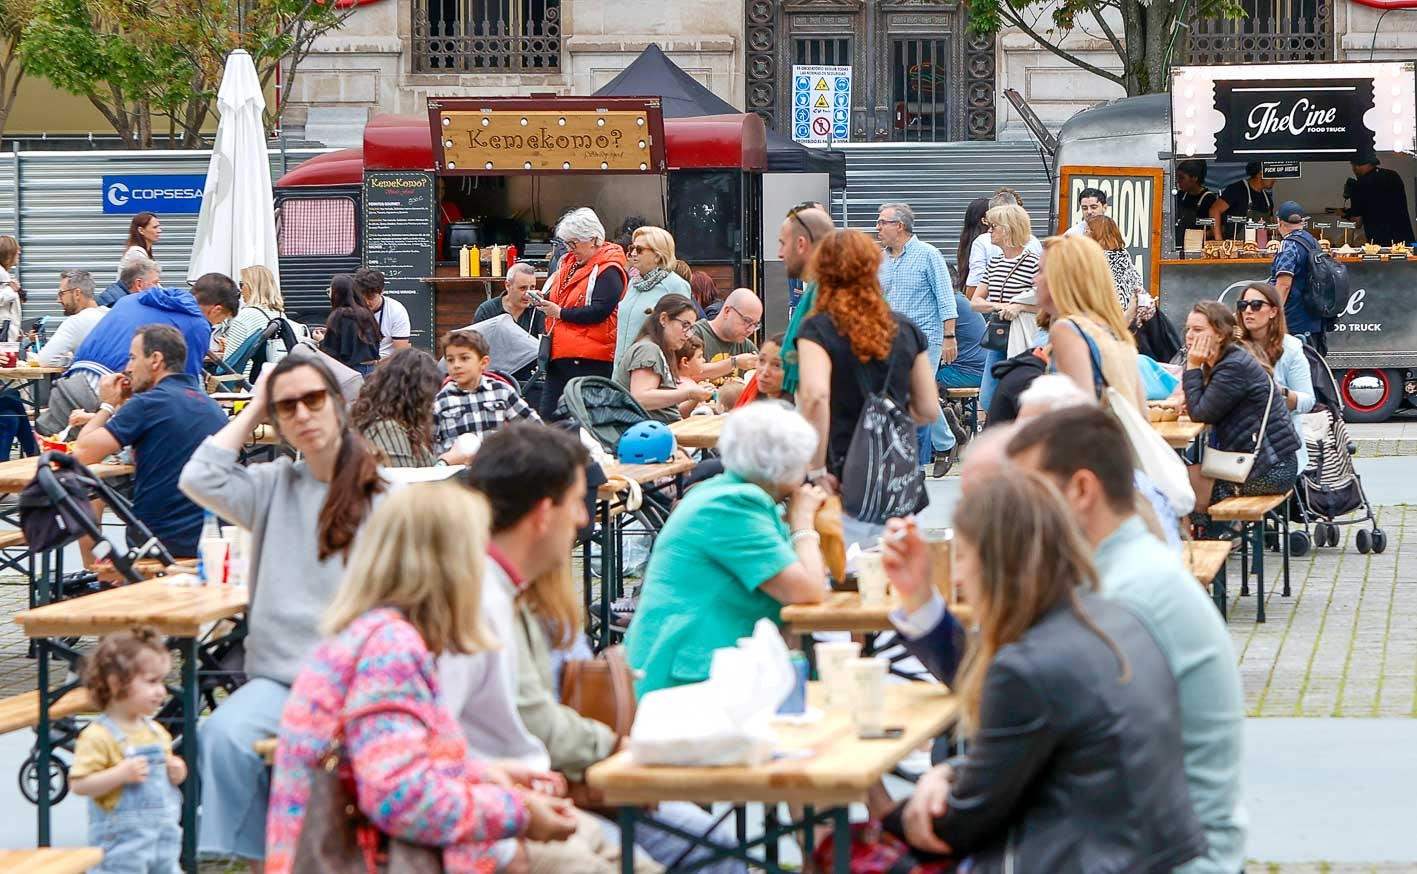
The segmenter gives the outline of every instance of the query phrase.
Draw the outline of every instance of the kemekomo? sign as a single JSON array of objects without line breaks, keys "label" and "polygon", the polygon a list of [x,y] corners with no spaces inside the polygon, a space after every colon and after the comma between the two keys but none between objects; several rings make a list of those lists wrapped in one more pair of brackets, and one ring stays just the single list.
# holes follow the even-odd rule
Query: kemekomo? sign
[{"label": "kemekomo? sign", "polygon": [[433,110],[435,149],[439,173],[459,175],[478,175],[529,172],[608,172],[659,173],[662,168],[656,160],[656,132],[649,112],[644,110],[582,109],[547,110],[535,109],[495,109],[465,110],[444,108]]}]

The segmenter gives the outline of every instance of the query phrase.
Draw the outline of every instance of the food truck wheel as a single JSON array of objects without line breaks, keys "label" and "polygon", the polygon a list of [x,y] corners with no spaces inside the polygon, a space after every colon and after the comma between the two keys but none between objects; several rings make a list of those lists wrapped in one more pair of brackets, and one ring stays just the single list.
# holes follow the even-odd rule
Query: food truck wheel
[{"label": "food truck wheel", "polygon": [[1344,419],[1351,423],[1372,423],[1385,421],[1401,406],[1404,394],[1402,371],[1386,369],[1357,369],[1345,371],[1340,379],[1340,389],[1345,406]]}]

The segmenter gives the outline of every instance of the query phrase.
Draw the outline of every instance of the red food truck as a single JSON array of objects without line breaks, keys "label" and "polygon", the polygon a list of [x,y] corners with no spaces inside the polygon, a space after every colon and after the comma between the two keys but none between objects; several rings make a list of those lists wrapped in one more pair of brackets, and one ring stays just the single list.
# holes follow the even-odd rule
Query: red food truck
[{"label": "red food truck", "polygon": [[762,291],[762,173],[767,163],[764,125],[755,114],[737,114],[674,119],[662,119],[659,98],[430,98],[428,116],[378,116],[365,127],[362,148],[340,150],[311,159],[278,179],[275,189],[282,289],[290,312],[305,323],[322,322],[329,310],[328,287],[330,275],[368,265],[385,273],[388,293],[409,308],[414,344],[430,350],[442,332],[470,323],[477,305],[501,292],[503,280],[484,263],[479,277],[459,277],[460,247],[515,246],[519,258],[543,268],[557,219],[571,207],[595,209],[612,241],[625,226],[658,225],[675,236],[678,258],[711,275],[722,290],[742,286]]}]

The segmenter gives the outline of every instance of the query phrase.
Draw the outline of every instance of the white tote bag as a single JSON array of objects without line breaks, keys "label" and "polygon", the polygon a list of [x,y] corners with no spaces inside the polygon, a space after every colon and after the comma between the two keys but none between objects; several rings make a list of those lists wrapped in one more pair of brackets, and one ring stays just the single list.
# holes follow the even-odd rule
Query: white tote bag
[{"label": "white tote bag", "polygon": [[1195,494],[1184,463],[1179,456],[1154,429],[1132,401],[1125,397],[1108,383],[1102,364],[1101,354],[1093,338],[1073,322],[1088,345],[1095,376],[1101,387],[1101,400],[1123,429],[1132,448],[1136,465],[1164,494],[1173,512],[1179,517],[1189,514],[1195,508]]}]

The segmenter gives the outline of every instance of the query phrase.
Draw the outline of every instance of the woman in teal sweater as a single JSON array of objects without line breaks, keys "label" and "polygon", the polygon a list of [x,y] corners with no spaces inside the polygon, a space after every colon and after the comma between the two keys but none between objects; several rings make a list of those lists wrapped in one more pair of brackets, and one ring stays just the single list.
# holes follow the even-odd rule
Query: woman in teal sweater
[{"label": "woman in teal sweater", "polygon": [[725,472],[692,488],[670,516],[653,549],[635,617],[626,636],[627,660],[644,675],[636,684],[637,694],[707,680],[713,652],[751,634],[759,618],[777,621],[783,604],[818,603],[826,596],[826,576],[814,519],[826,495],[818,487],[802,484],[818,439],[810,423],[782,402],[764,401],[732,412],[725,424],[718,444]]}]

